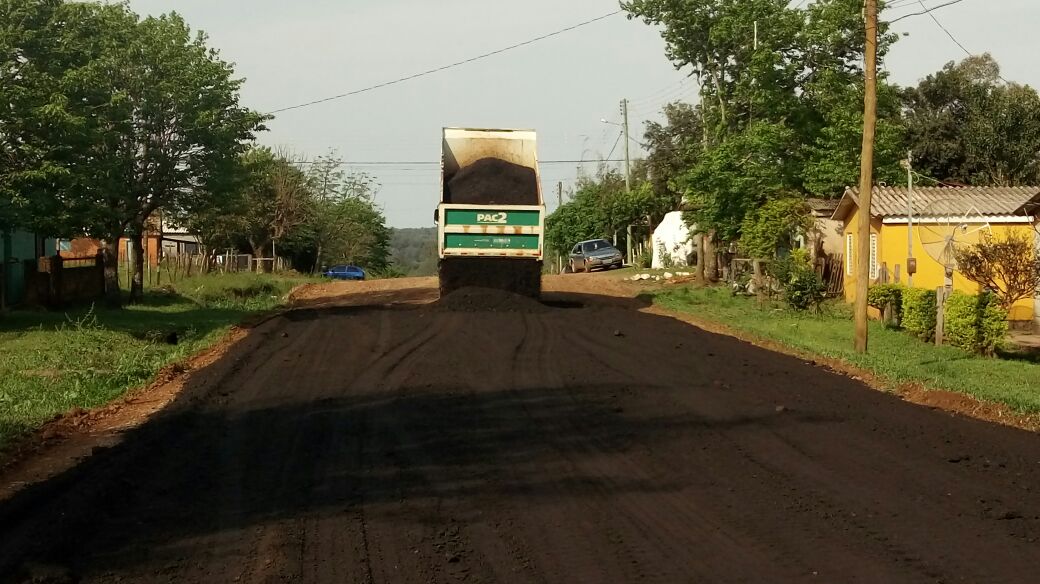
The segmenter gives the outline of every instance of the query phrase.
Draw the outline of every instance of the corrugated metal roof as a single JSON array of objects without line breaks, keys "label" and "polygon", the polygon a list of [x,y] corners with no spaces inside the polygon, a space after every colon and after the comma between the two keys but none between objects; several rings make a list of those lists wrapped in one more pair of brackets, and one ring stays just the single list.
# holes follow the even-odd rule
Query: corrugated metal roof
[{"label": "corrugated metal roof", "polygon": [[[1040,187],[915,187],[913,191],[913,212],[915,216],[926,217],[967,216],[974,215],[991,216],[1036,215],[1040,201]],[[882,218],[891,217],[905,217],[907,213],[907,187],[886,187],[874,187],[871,207],[873,216]],[[858,203],[859,188],[850,188],[846,192],[834,214],[835,219],[843,220]]]}]

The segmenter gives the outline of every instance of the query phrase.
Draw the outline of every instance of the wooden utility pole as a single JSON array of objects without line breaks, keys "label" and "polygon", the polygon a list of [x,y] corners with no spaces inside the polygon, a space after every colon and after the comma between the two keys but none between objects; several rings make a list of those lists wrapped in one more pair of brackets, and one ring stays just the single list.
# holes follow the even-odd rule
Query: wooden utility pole
[{"label": "wooden utility pole", "polygon": [[561,180],[557,185],[558,205],[557,209],[563,206],[563,184]]},{"label": "wooden utility pole", "polygon": [[865,70],[864,127],[861,160],[861,171],[859,197],[858,248],[856,289],[855,300],[855,349],[862,354],[868,351],[868,296],[869,290],[871,250],[870,240],[873,181],[874,149],[876,126],[876,104],[878,16],[878,0],[865,0],[866,37],[865,48]]},{"label": "wooden utility pole", "polygon": [[907,155],[908,192],[907,195],[907,219],[908,241],[908,250],[906,271],[907,275],[907,286],[913,288],[913,276],[915,272],[913,242],[913,197],[914,193],[913,170],[913,153],[911,149]]}]

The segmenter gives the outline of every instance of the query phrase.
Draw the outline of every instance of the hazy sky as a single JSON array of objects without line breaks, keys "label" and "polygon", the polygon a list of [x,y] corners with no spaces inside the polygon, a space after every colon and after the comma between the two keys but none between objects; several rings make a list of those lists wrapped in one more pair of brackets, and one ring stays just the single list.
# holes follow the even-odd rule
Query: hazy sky
[{"label": "hazy sky", "polygon": [[[634,138],[641,138],[643,120],[657,118],[660,105],[679,98],[696,99],[696,85],[667,61],[658,30],[619,15],[551,39],[449,71],[388,88],[279,115],[260,139],[265,144],[290,148],[302,157],[313,157],[333,149],[349,161],[438,162],[440,154],[440,129],[445,126],[534,128],[538,131],[541,160],[586,160],[607,156],[618,136],[617,127],[600,123],[601,117],[620,122],[619,100],[632,99],[631,123]],[[263,112],[362,88],[515,44],[617,10],[617,0],[439,0],[130,0],[131,8],[144,15],[178,10],[194,28],[205,30],[224,58],[237,64],[237,72],[248,80],[243,91],[244,104]],[[990,52],[1000,61],[1007,79],[1040,86],[1040,71],[1035,64],[1040,45],[1035,29],[1040,20],[1040,0],[965,0],[934,14],[970,52]],[[363,167],[383,184],[377,197],[393,227],[430,226],[439,188],[438,166]],[[910,34],[898,43],[887,63],[895,83],[909,84],[966,54],[925,14],[896,23],[896,31]],[[542,164],[543,186],[550,209],[555,207],[555,183],[574,184],[576,164]],[[897,0],[889,18],[921,10],[916,0]],[[946,0],[923,0],[929,8]]]}]

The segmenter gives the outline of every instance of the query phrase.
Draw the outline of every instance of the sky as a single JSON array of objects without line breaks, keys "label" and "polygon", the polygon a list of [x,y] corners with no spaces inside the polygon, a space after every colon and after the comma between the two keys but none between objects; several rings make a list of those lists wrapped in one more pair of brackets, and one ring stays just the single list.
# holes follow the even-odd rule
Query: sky
[{"label": "sky", "polygon": [[[306,160],[332,151],[349,162],[439,162],[441,129],[446,126],[531,128],[538,131],[541,161],[591,160],[623,157],[619,126],[600,122],[620,123],[620,99],[630,99],[631,156],[639,157],[643,123],[660,119],[660,106],[677,99],[696,101],[697,84],[667,60],[659,29],[619,15],[471,64],[378,90],[280,114],[257,139]],[[246,81],[242,93],[243,105],[266,112],[367,87],[517,44],[618,10],[617,0],[437,0],[129,0],[130,8],[143,15],[179,11],[194,28],[209,33],[210,42]],[[1008,80],[1040,86],[1040,70],[1034,64],[1040,45],[1034,29],[1040,18],[1038,0],[964,0],[932,13],[969,52],[994,54]],[[439,167],[435,164],[352,167],[372,174],[381,186],[376,197],[392,227],[430,227],[439,192]],[[907,86],[967,54],[926,14],[896,22],[894,30],[904,35],[886,61],[893,82]],[[556,187],[562,181],[565,192],[574,186],[579,164],[542,163],[543,192],[551,211],[556,205]],[[889,19],[922,10],[919,0],[893,0],[897,7],[887,12]],[[928,8],[949,0],[922,0]]]}]

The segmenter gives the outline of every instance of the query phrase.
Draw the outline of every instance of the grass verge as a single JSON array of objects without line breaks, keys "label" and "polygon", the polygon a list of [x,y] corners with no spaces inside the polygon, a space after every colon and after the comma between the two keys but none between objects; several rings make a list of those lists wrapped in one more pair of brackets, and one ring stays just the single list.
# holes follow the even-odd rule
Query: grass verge
[{"label": "grass verge", "polygon": [[149,291],[143,303],[119,310],[85,307],[64,312],[17,311],[0,316],[0,456],[18,440],[55,416],[80,408],[96,408],[124,395],[128,390],[149,383],[160,369],[195,354],[221,339],[231,328],[249,316],[278,308],[291,288],[310,280],[294,276],[243,274],[196,276],[164,289]]},{"label": "grass verge", "polygon": [[870,352],[865,355],[855,352],[852,346],[854,327],[849,309],[843,304],[828,304],[819,315],[799,312],[772,304],[760,305],[756,300],[732,296],[728,289],[680,287],[652,294],[655,304],[671,310],[688,313],[804,352],[842,361],[872,373],[881,380],[892,384],[917,383],[930,388],[946,390],[969,395],[981,400],[1005,404],[1019,413],[1034,414],[1040,412],[1040,365],[1026,361],[976,357],[956,348],[936,346],[922,342],[904,332],[888,329],[878,322],[870,323]]}]

